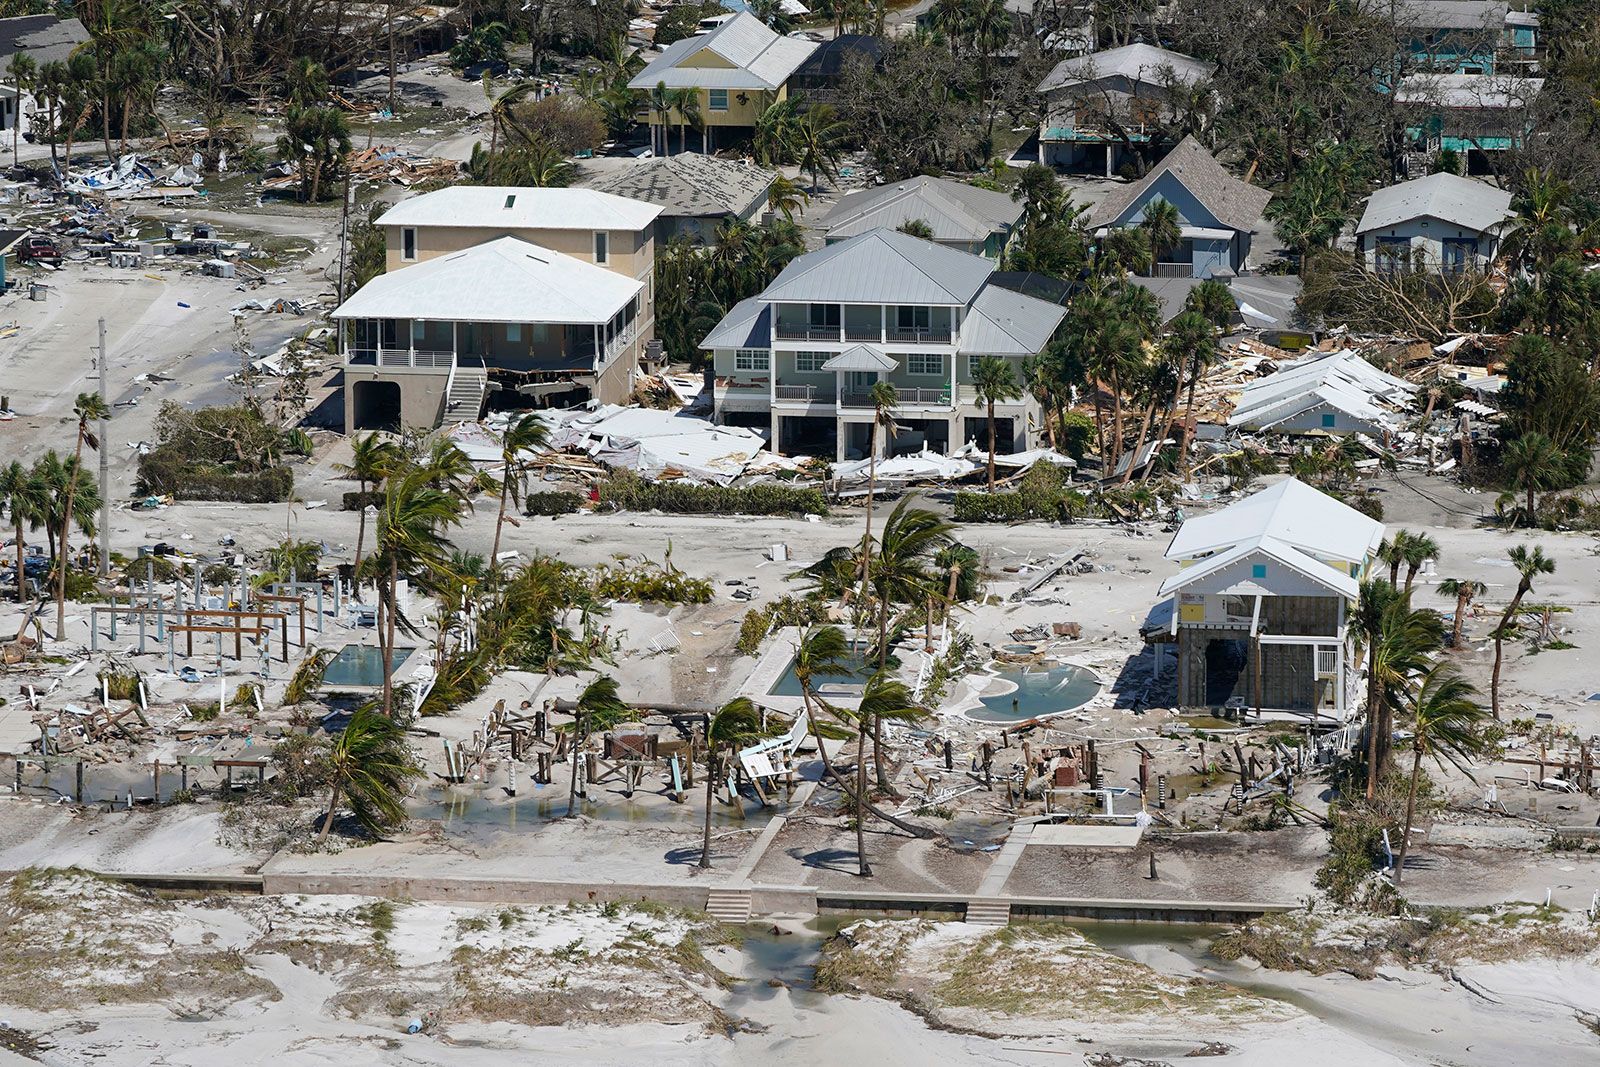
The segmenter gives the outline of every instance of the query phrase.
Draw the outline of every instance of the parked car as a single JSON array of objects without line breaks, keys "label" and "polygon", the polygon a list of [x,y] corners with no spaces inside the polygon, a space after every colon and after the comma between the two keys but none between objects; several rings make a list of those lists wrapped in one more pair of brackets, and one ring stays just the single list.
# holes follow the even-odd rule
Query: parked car
[{"label": "parked car", "polygon": [[29,234],[19,243],[16,250],[19,261],[26,262],[39,260],[48,261],[58,261],[62,258],[60,250],[53,237],[37,234]]}]

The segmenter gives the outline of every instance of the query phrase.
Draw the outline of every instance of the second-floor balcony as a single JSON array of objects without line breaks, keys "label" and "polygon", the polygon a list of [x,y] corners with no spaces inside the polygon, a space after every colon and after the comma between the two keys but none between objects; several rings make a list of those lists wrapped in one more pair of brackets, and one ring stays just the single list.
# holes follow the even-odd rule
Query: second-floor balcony
[{"label": "second-floor balcony", "polygon": [[779,321],[774,328],[776,337],[781,340],[803,340],[831,342],[839,342],[844,339],[840,324],[825,325],[785,322]]},{"label": "second-floor balcony", "polygon": [[[949,407],[952,401],[950,389],[944,388],[899,387],[896,391],[897,407]],[[840,393],[838,403],[842,408],[873,408],[875,403],[870,392],[846,390]]]}]

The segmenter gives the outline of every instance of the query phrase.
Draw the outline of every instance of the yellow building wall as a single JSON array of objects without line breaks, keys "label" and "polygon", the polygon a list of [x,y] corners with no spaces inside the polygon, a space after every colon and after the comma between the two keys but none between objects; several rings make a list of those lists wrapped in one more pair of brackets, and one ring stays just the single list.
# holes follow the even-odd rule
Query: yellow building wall
[{"label": "yellow building wall", "polygon": [[[402,226],[386,226],[386,271],[391,272],[414,264],[457,252],[506,236],[515,237],[589,263],[594,262],[594,231],[569,229],[511,229],[500,227],[414,227],[417,235],[417,258],[409,261],[402,259]],[[643,278],[654,266],[654,239],[651,231],[613,231],[609,233],[608,269],[631,278]]]}]

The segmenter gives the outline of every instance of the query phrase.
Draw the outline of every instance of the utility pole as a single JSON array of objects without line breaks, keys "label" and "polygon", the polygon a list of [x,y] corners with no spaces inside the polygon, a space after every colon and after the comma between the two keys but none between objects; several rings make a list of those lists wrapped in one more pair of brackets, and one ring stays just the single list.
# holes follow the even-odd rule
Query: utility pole
[{"label": "utility pole", "polygon": [[[98,428],[99,446],[99,480],[101,500],[101,511],[99,535],[100,548],[98,567],[99,577],[106,578],[109,574],[109,536],[110,516],[108,419],[100,418]],[[109,413],[108,381],[109,369],[106,339],[106,321],[101,317],[98,322],[99,356],[99,398]]]},{"label": "utility pole", "polygon": [[345,166],[344,184],[342,198],[340,247],[337,302],[342,303],[346,297],[346,275],[348,240],[348,222],[351,197],[351,172],[350,161],[347,154]]}]

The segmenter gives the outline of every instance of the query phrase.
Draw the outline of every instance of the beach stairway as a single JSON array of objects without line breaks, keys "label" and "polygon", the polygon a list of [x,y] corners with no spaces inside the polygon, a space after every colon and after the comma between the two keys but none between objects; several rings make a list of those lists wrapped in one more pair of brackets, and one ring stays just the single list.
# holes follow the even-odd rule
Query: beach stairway
[{"label": "beach stairway", "polygon": [[743,924],[749,921],[752,913],[752,895],[750,889],[728,888],[710,888],[708,895],[706,910],[711,917],[722,922]]},{"label": "beach stairway", "polygon": [[455,424],[478,421],[487,391],[487,370],[483,367],[457,366],[450,379],[443,420],[444,424]]},{"label": "beach stairway", "polygon": [[965,912],[965,921],[976,925],[1003,926],[1009,925],[1011,914],[1010,903],[991,899],[969,900]]}]

